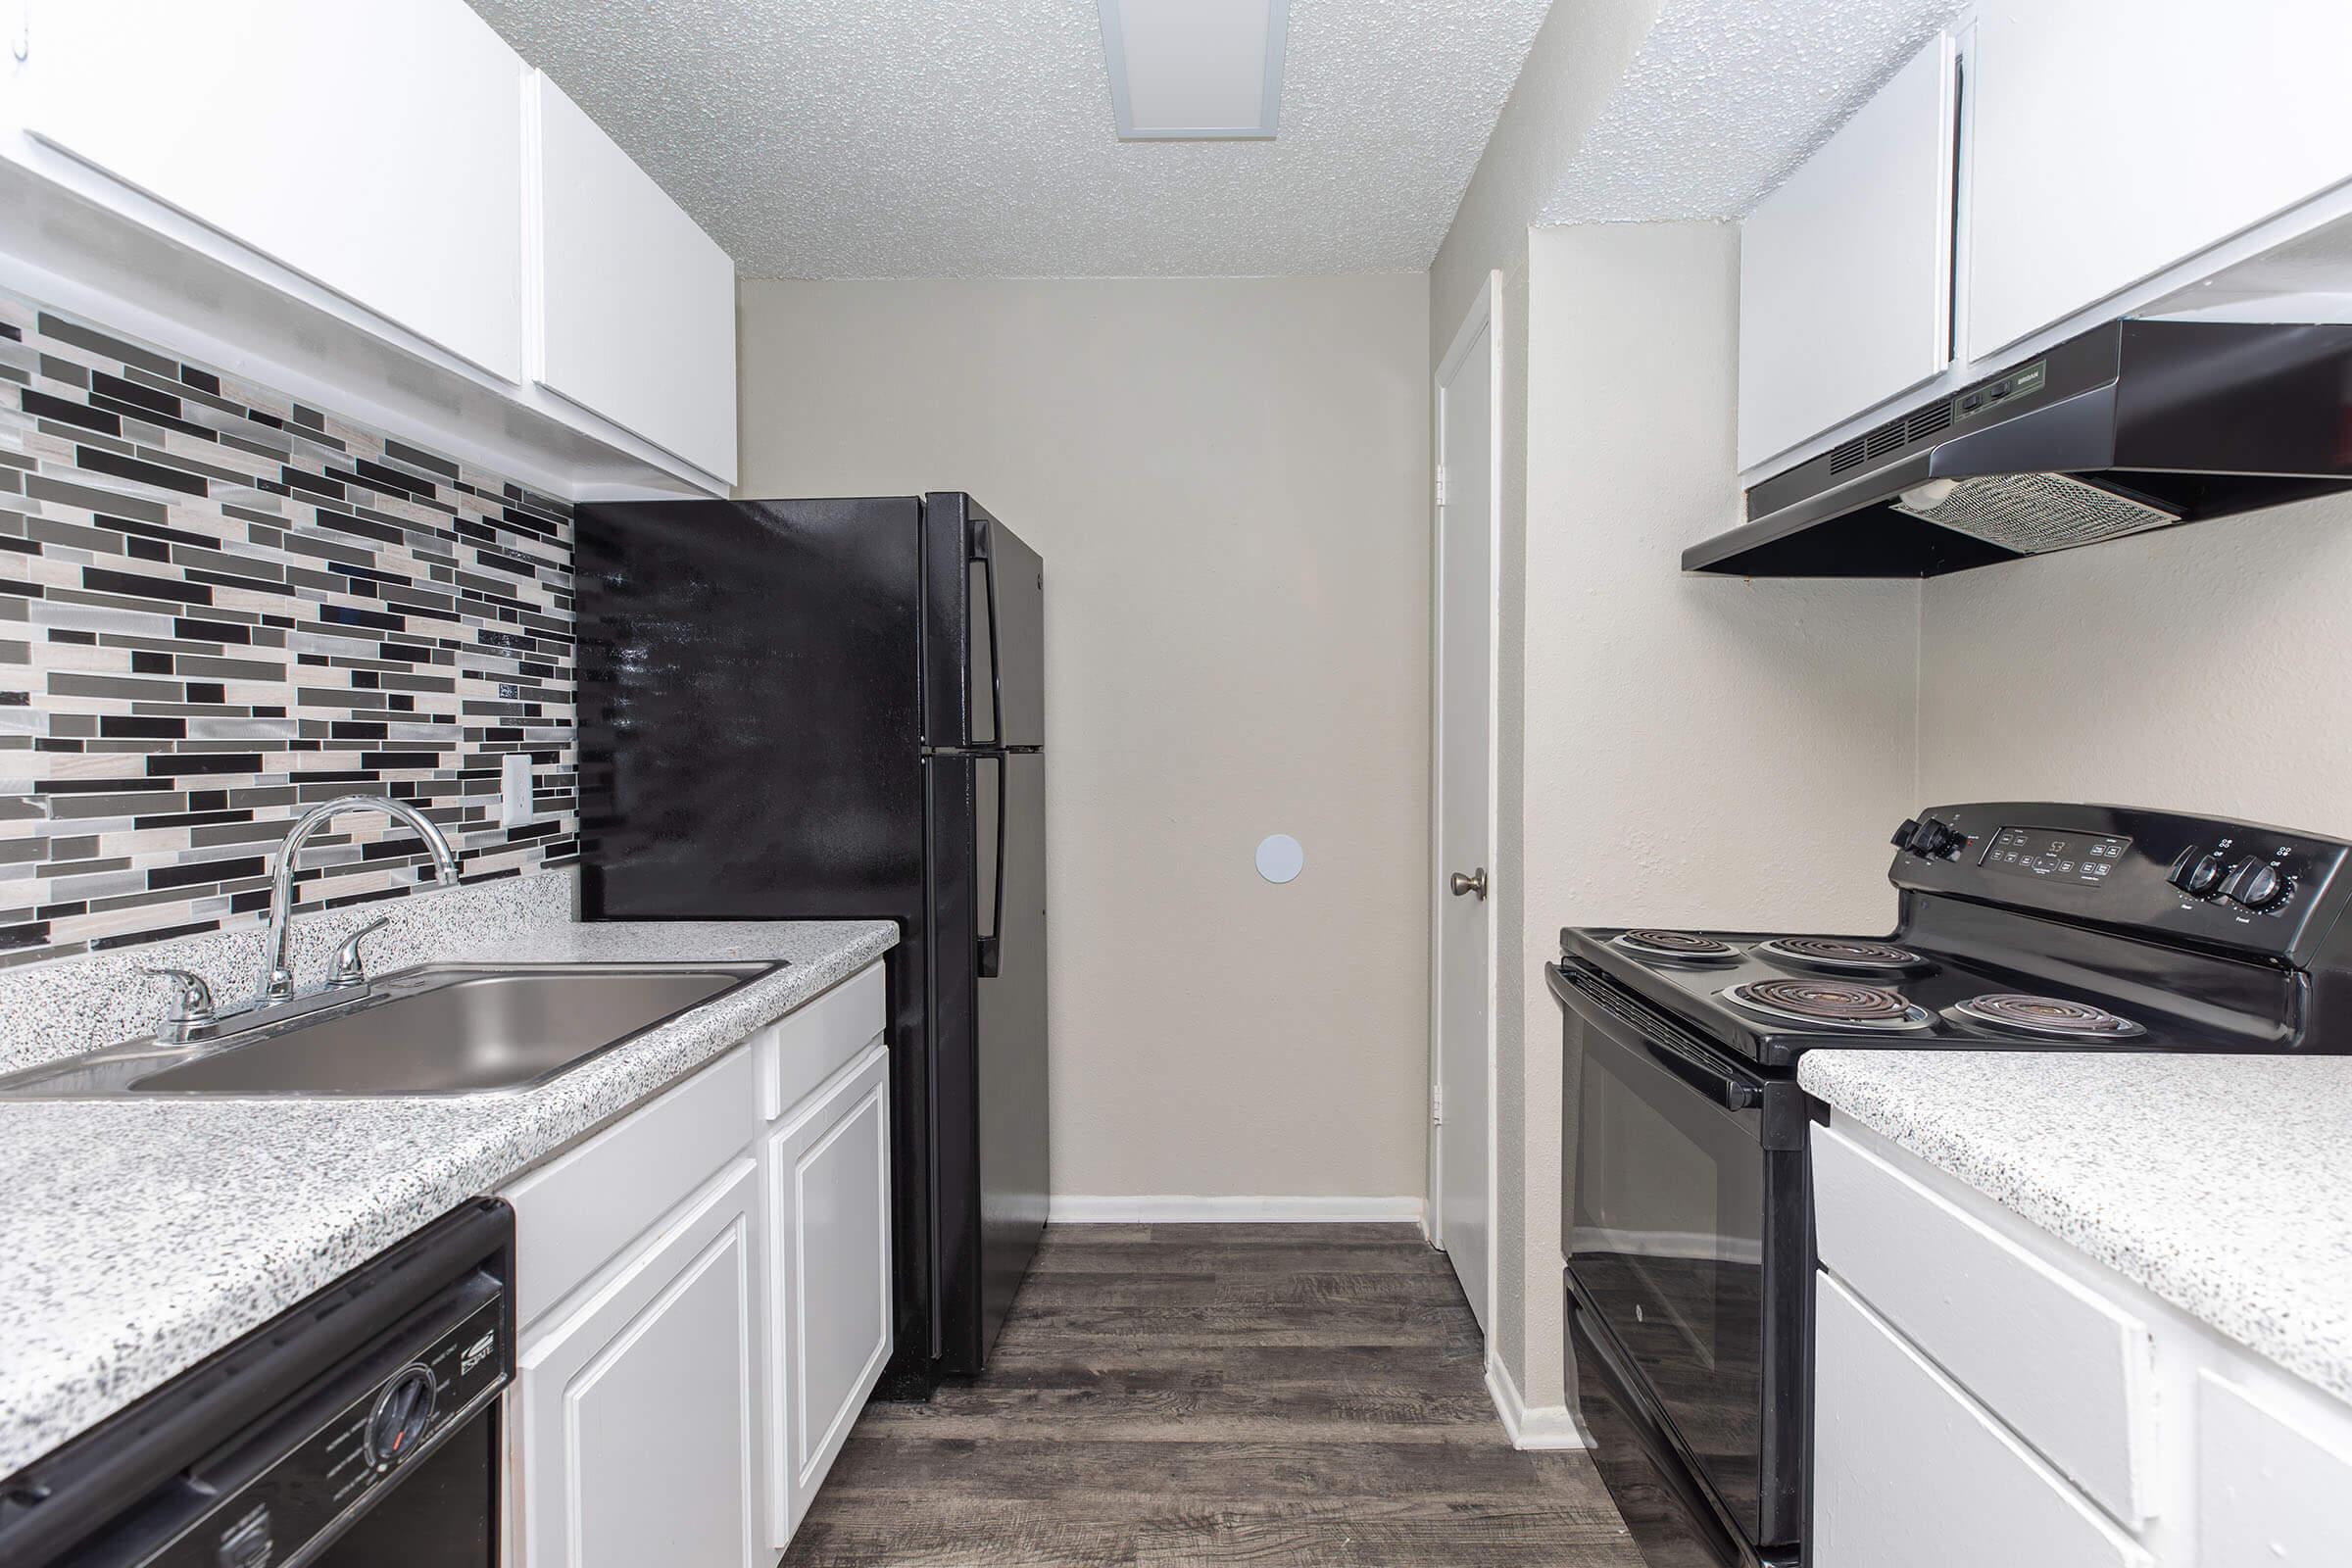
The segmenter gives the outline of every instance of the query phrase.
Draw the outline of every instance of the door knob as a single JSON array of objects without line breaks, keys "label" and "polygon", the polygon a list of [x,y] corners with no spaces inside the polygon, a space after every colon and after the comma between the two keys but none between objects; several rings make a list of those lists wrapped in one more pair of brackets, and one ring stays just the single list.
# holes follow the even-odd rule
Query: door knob
[{"label": "door knob", "polygon": [[1488,876],[1484,866],[1467,875],[1457,872],[1451,874],[1449,884],[1452,895],[1457,897],[1473,894],[1483,902],[1488,896]]}]

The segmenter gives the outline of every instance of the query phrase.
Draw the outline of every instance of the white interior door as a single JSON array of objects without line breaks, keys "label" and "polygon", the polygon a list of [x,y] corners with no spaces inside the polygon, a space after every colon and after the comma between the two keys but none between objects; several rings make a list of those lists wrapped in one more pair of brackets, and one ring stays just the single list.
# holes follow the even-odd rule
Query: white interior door
[{"label": "white interior door", "polygon": [[1494,940],[1489,895],[1494,871],[1494,367],[1493,302],[1497,292],[1490,283],[1441,367],[1437,384],[1439,483],[1434,704],[1435,847],[1433,1016],[1435,1037],[1434,1239],[1447,1253],[1482,1329],[1487,1326],[1493,1244],[1491,1144]]}]

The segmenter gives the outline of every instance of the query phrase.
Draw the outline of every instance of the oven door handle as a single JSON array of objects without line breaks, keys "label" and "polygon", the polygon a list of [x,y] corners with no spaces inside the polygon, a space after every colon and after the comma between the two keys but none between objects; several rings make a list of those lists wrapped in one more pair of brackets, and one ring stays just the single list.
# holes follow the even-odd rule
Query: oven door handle
[{"label": "oven door handle", "polygon": [[1663,1043],[1645,1038],[1642,1043],[1648,1054],[1675,1076],[1705,1094],[1724,1108],[1737,1111],[1756,1108],[1762,1104],[1764,1097],[1760,1086],[1742,1081]]},{"label": "oven door handle", "polygon": [[1557,1000],[1574,1010],[1625,1050],[1638,1045],[1661,1066],[1722,1107],[1735,1112],[1756,1109],[1764,1104],[1766,1097],[1763,1086],[1735,1075],[1693,1054],[1630,1026],[1627,1020],[1592,1010],[1593,1003],[1580,999],[1576,988],[1559,964],[1544,965],[1547,985]]}]

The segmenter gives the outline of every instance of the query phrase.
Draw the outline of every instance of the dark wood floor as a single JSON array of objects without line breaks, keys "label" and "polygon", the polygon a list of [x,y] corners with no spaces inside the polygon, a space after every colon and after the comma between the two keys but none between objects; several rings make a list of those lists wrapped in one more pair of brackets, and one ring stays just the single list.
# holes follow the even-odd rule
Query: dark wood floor
[{"label": "dark wood floor", "polygon": [[869,1406],[785,1559],[787,1567],[1252,1564],[1328,1568],[1641,1568],[1603,1488],[1583,1453],[1519,1453],[1505,1440],[1485,1390],[1476,1328],[1446,1263],[1409,1226],[1074,1226],[1051,1231],[984,1378],[943,1390],[932,1403]]}]

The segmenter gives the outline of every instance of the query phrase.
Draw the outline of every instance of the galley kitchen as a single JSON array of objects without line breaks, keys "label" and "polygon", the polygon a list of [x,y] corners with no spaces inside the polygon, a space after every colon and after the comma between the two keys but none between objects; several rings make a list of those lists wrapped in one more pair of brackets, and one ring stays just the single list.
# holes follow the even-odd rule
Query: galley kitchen
[{"label": "galley kitchen", "polygon": [[2340,738],[2352,572],[2352,10],[2312,0],[1013,0],[806,6],[775,0],[24,0],[0,12],[0,1562],[6,1568],[1114,1568],[1240,1562],[1299,1568],[2342,1568],[2352,1555],[2352,759]]}]

